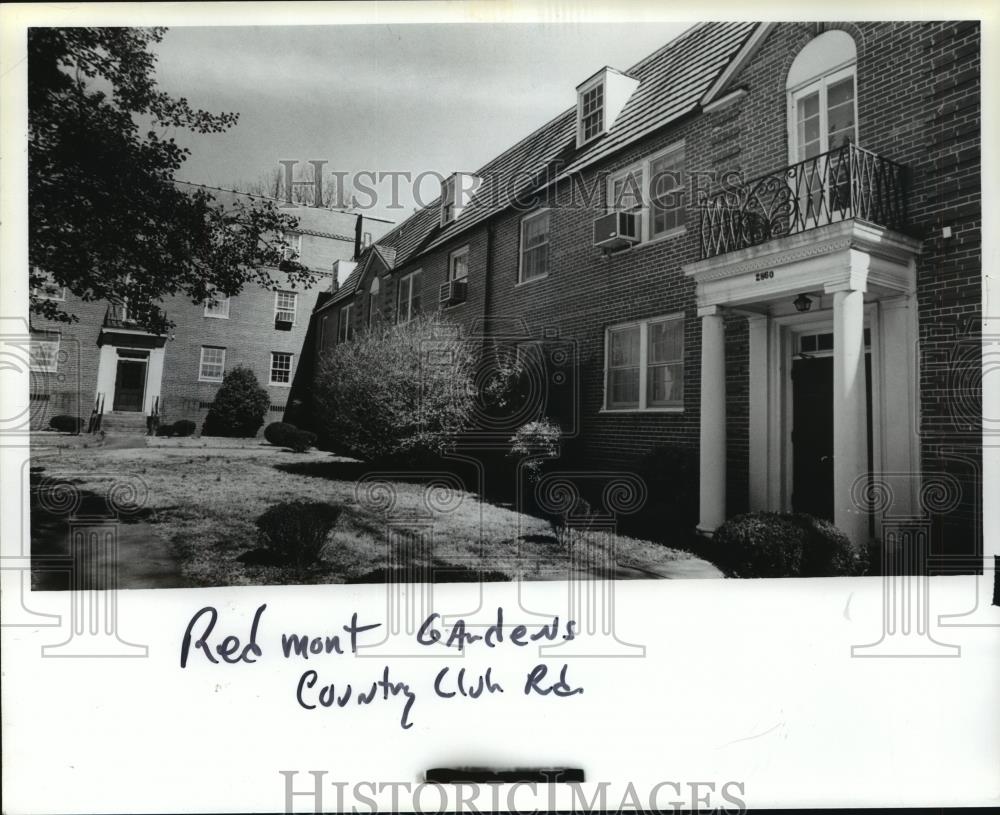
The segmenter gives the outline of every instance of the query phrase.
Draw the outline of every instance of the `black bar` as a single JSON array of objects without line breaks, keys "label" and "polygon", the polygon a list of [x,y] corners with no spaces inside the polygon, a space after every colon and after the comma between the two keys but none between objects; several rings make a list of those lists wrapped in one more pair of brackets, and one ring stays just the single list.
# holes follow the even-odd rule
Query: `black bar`
[{"label": "black bar", "polygon": [[528,768],[504,770],[485,768],[433,768],[426,771],[424,780],[428,783],[446,784],[465,783],[584,783],[584,771],[578,768]]}]

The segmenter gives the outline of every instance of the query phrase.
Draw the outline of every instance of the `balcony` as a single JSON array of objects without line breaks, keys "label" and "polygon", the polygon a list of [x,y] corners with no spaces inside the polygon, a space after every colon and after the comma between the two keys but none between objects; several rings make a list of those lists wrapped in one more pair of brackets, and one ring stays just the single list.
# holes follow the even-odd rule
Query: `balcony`
[{"label": "balcony", "polygon": [[759,245],[769,241],[850,219],[860,220],[901,232],[906,224],[905,199],[906,168],[850,143],[839,148],[703,198],[700,203],[701,219],[700,241],[701,259],[705,259]]},{"label": "balcony", "polygon": [[168,328],[166,313],[154,307],[150,307],[150,312],[141,321],[135,312],[121,304],[110,304],[106,310],[101,329],[99,345],[109,344],[116,345],[130,344],[145,347],[162,347],[166,340]]}]

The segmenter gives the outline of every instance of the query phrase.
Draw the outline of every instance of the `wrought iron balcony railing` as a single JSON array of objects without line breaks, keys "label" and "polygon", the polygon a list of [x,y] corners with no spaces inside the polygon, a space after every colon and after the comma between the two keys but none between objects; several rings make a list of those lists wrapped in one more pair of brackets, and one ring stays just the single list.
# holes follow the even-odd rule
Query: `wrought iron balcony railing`
[{"label": "wrought iron balcony railing", "polygon": [[162,328],[166,323],[166,314],[155,307],[151,308],[148,315],[140,315],[130,311],[129,307],[119,304],[110,304],[107,308],[103,322],[103,328],[137,331],[145,331],[149,333],[162,333]]},{"label": "wrought iron balcony railing", "polygon": [[704,198],[700,203],[701,219],[701,255],[703,259],[761,244],[767,241],[849,219],[859,219],[900,231],[905,225],[905,167],[852,144],[841,147]]}]

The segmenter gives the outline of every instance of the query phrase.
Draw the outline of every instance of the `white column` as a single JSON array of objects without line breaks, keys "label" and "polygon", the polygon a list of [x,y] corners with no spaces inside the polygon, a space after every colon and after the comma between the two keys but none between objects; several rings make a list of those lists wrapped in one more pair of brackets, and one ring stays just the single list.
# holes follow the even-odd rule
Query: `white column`
[{"label": "white column", "polygon": [[834,471],[834,523],[854,542],[864,544],[868,538],[868,514],[852,500],[852,489],[858,477],[867,472],[867,428],[864,332],[864,291],[856,289],[834,291],[834,370],[833,379]]},{"label": "white column", "polygon": [[700,514],[699,531],[710,535],[725,519],[726,497],[726,414],[724,324],[723,315],[717,307],[698,309],[702,322],[701,391],[700,402]]},{"label": "white column", "polygon": [[768,401],[770,385],[769,366],[769,343],[770,319],[765,315],[748,317],[749,348],[749,403],[750,425],[749,452],[749,508],[754,511],[770,509],[769,500],[769,467],[768,450],[770,442]]}]

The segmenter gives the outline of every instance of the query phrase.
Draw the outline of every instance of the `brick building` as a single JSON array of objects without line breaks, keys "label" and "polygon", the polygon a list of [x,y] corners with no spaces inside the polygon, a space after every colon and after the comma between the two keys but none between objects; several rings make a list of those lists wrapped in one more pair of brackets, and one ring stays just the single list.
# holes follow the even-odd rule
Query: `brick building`
[{"label": "brick building", "polygon": [[456,173],[444,184],[441,198],[388,233],[363,260],[344,289],[318,311],[317,349],[351,339],[375,312],[403,322],[418,309],[437,309],[472,335],[545,349],[555,342],[572,344],[574,409],[567,426],[583,465],[629,467],[657,445],[687,450],[699,460],[700,529],[710,533],[728,516],[748,509],[801,510],[831,518],[854,539],[881,536],[900,519],[929,524],[934,552],[950,556],[948,568],[980,552],[980,374],[981,268],[979,23],[864,23],[699,24],[625,72],[605,67],[577,87],[578,103],[474,173]]},{"label": "brick building", "polygon": [[[279,269],[269,270],[280,286],[277,292],[249,284],[238,296],[195,305],[181,295],[170,298],[161,306],[172,326],[166,334],[152,334],[129,320],[128,309],[102,302],[85,302],[64,289],[49,291],[78,322],[67,324],[32,318],[36,352],[33,356],[32,391],[34,427],[45,427],[50,416],[66,414],[80,417],[86,426],[94,410],[102,413],[102,429],[146,432],[146,418],[156,411],[165,423],[189,418],[200,426],[227,370],[240,365],[251,368],[270,394],[272,419],[281,420],[288,408],[313,310],[320,297],[332,288],[335,263],[353,257],[358,250],[358,214],[280,203],[282,211],[299,219],[297,229],[284,236],[299,260],[317,275],[311,288],[294,287]],[[360,233],[362,245],[382,236],[392,223],[363,216]],[[239,194],[212,189],[213,196],[222,204]]]}]

